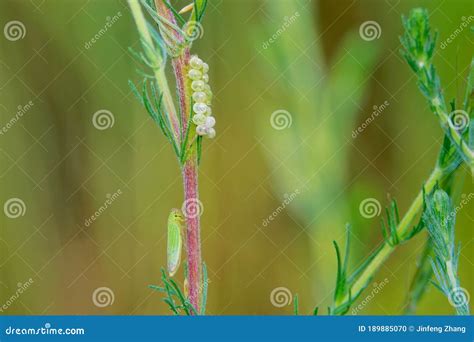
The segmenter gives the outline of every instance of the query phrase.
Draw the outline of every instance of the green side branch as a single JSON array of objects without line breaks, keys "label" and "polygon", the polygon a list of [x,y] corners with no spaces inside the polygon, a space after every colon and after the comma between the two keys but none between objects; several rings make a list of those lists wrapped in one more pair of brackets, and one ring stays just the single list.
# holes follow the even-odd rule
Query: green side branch
[{"label": "green side branch", "polygon": [[[345,314],[371,281],[376,273],[389,256],[393,253],[398,245],[409,240],[422,230],[426,225],[420,214],[426,210],[426,194],[430,195],[452,177],[463,161],[474,170],[474,125],[472,121],[473,113],[474,72],[472,63],[468,78],[466,94],[463,105],[463,109],[456,109],[454,100],[451,104],[451,112],[449,112],[443,94],[439,77],[433,64],[432,59],[436,42],[436,34],[432,34],[429,25],[427,11],[420,9],[414,9],[408,18],[403,17],[405,32],[401,39],[404,50],[401,52],[417,76],[420,90],[429,101],[431,110],[438,116],[445,133],[444,140],[437,163],[424,185],[401,220],[398,216],[398,209],[394,201],[387,210],[387,224],[383,223],[382,230],[385,240],[356,270],[349,275],[347,268],[347,262],[350,240],[350,230],[346,242],[346,253],[343,263],[337,242],[335,244],[338,266],[334,301],[329,310],[331,314]],[[446,280],[442,289],[446,295],[459,283],[455,278],[454,257],[451,253],[451,266],[447,268],[447,262],[438,262],[437,267],[432,267],[439,281]],[[451,114],[462,113],[461,124]],[[466,310],[463,306],[458,311],[465,315]],[[426,282],[426,273],[423,280]]]}]

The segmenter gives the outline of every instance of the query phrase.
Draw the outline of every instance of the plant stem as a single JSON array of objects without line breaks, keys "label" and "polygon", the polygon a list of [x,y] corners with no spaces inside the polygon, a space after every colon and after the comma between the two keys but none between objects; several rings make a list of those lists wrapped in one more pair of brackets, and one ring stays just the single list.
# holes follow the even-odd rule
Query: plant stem
[{"label": "plant stem", "polygon": [[[188,44],[176,57],[172,58],[172,63],[176,81],[177,92],[182,95],[179,97],[181,130],[182,136],[181,138],[184,139],[184,135],[187,129],[188,115],[190,112],[190,98],[187,93],[186,88],[186,69],[189,64],[190,54],[190,49]],[[172,25],[179,27],[177,23],[174,15],[168,7],[164,4],[163,0],[155,0],[155,5],[158,13],[165,18]],[[184,38],[181,33],[175,30],[171,30],[171,33],[178,46],[185,44]]]},{"label": "plant stem", "polygon": [[[185,139],[188,129],[188,125],[191,109],[191,96],[187,90],[187,74],[186,70],[189,63],[190,55],[189,46],[184,47],[178,56],[172,56],[172,63],[176,84],[176,91],[179,101],[179,117],[175,106],[164,70],[163,60],[159,52],[155,51],[154,43],[138,0],[128,0],[134,18],[141,38],[144,42],[145,53],[149,54],[148,58],[161,66],[154,69],[154,73],[158,87],[163,97],[163,103],[166,114],[171,124],[174,141],[181,147],[180,152],[184,154],[189,148],[189,152],[181,165],[184,190],[184,197],[185,209],[190,206],[192,210],[185,210],[186,221],[186,237],[185,241],[187,273],[187,285],[189,293],[188,297],[190,302],[197,312],[201,312],[202,272],[201,244],[200,239],[200,209],[193,211],[200,206],[198,187],[198,156],[196,146],[187,144]],[[159,15],[166,19],[172,25],[177,26],[174,15],[162,0],[155,0],[156,9]],[[180,32],[174,31],[173,36],[178,46],[185,42]]]},{"label": "plant stem", "polygon": [[[153,52],[153,56],[149,56],[150,58],[155,60],[160,67],[154,69],[154,73],[157,84],[163,96],[163,105],[165,109],[165,114],[171,124],[172,132],[175,140],[179,145],[180,139],[180,128],[177,113],[164,70],[163,61],[159,53]],[[145,51],[149,51],[150,48],[155,49],[154,42],[147,27],[147,23],[142,11],[140,3],[138,0],[128,0],[129,5],[141,38],[146,44]]]},{"label": "plant stem", "polygon": [[[201,267],[202,263],[200,235],[200,208],[195,212],[187,213],[186,218],[186,240],[185,242],[187,262],[187,278],[189,289],[189,300],[197,312],[201,312],[201,300],[202,284]],[[190,106],[191,102],[190,97],[191,96],[187,90],[187,74],[186,70],[189,63],[190,56],[189,45],[177,56],[172,58],[172,62],[178,96],[179,97],[181,141],[185,141],[185,137],[188,127],[188,123],[191,110]],[[190,148],[189,156],[184,161],[182,168],[182,174],[184,186],[184,200],[185,206],[192,206],[196,208],[200,206],[198,186],[198,164],[197,151],[195,146],[183,146],[184,149]],[[155,0],[155,4],[158,14],[167,19],[172,25],[177,26],[176,19],[170,9],[164,4],[163,0]],[[178,31],[173,31],[174,37],[178,45],[184,44],[184,37]]]},{"label": "plant stem", "polygon": [[[358,296],[366,287],[385,260],[388,258],[395,249],[397,245],[391,245],[386,241],[375,256],[355,281],[351,285],[347,295],[342,298],[336,305],[350,301],[349,294],[350,292],[352,295],[352,299]],[[408,210],[399,224],[397,228],[397,234],[403,239],[409,233],[415,219],[423,208],[423,191],[420,191]],[[435,168],[426,182],[424,188],[426,192],[431,192],[435,185],[443,180],[447,173],[438,167]]]},{"label": "plant stem", "polygon": [[[189,300],[198,313],[200,312],[201,284],[201,264],[202,266],[201,255],[200,228],[200,217],[198,211],[195,215],[193,211],[193,215],[186,215],[186,241],[187,263],[188,270],[187,275],[189,290]],[[184,185],[184,190],[185,204],[199,206],[198,177],[198,171],[197,154],[193,151],[190,156],[185,162],[182,168],[182,172]]]},{"label": "plant stem", "polygon": [[435,112],[439,118],[441,125],[447,135],[451,137],[454,142],[461,150],[465,157],[467,165],[472,169],[470,170],[474,170],[474,153],[469,147],[459,132],[450,125],[450,118],[448,113],[439,106],[435,106]]}]

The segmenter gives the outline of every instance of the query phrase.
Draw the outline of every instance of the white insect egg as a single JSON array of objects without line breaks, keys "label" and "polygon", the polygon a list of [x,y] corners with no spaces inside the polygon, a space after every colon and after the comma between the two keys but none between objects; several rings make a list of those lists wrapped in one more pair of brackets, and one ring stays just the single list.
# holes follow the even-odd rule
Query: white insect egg
[{"label": "white insect egg", "polygon": [[213,128],[215,126],[216,122],[215,118],[213,116],[209,116],[205,118],[205,126],[209,128]]},{"label": "white insect egg", "polygon": [[207,137],[211,138],[211,139],[215,137],[216,136],[216,132],[214,128],[208,128],[207,131]]},{"label": "white insect egg", "polygon": [[206,116],[202,114],[197,114],[193,116],[192,120],[194,124],[199,125],[204,125],[206,122]]},{"label": "white insect egg", "polygon": [[205,89],[205,85],[207,85],[201,80],[195,80],[197,81],[193,81],[191,85],[192,90],[197,91],[201,91]]},{"label": "white insect egg", "polygon": [[196,114],[203,114],[207,111],[208,107],[206,104],[202,103],[196,103],[193,105],[193,109]]},{"label": "white insect egg", "polygon": [[203,125],[198,125],[196,128],[196,133],[201,136],[207,135],[208,133],[207,127]]},{"label": "white insect egg", "polygon": [[202,75],[202,80],[206,83],[210,82],[209,81],[209,77],[207,73],[206,73]]},{"label": "white insect egg", "polygon": [[196,102],[203,103],[207,100],[207,96],[206,93],[202,92],[194,92],[192,96],[194,101]]},{"label": "white insect egg", "polygon": [[208,109],[207,110],[204,114],[208,116],[212,115],[212,109],[208,104]]},{"label": "white insect egg", "polygon": [[200,80],[202,77],[202,72],[196,69],[190,69],[188,73],[188,77],[193,80]]},{"label": "white insect egg", "polygon": [[191,56],[190,62],[189,62],[192,68],[199,69],[203,66],[203,61],[197,56],[193,56],[192,58]]},{"label": "white insect egg", "polygon": [[202,69],[203,73],[207,73],[209,70],[209,66],[208,64],[203,62],[202,65]]}]

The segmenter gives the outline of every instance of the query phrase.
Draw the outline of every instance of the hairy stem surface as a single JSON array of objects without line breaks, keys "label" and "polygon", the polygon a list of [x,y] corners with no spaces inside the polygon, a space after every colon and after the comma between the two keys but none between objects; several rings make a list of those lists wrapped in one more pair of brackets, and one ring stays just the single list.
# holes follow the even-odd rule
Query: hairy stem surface
[{"label": "hairy stem surface", "polygon": [[[185,244],[186,248],[187,266],[187,281],[189,288],[189,300],[198,313],[201,309],[201,299],[202,285],[201,268],[202,262],[201,253],[200,230],[200,206],[198,186],[198,166],[197,153],[194,147],[190,147],[191,151],[182,166],[182,174],[184,186],[184,192],[186,224],[186,240]],[[186,89],[186,70],[189,63],[190,56],[189,47],[186,47],[180,54],[172,59],[173,70],[176,82],[176,89],[178,94],[179,102],[180,115],[179,119],[180,123],[181,141],[185,141],[185,137],[188,127],[188,122],[191,110],[190,105],[190,97]],[[170,9],[160,0],[155,0],[156,9],[160,15],[164,17],[173,25],[177,26],[175,18]],[[179,32],[173,31],[174,38],[178,45],[184,43],[184,39]],[[186,149],[187,145],[182,147]]]},{"label": "hairy stem surface", "polygon": [[196,153],[193,153],[186,161],[183,166],[182,171],[184,186],[184,195],[187,214],[185,211],[187,231],[186,232],[187,268],[188,266],[187,278],[189,289],[189,299],[192,305],[196,308],[197,312],[200,312],[201,284],[201,264],[202,266],[201,255],[200,228],[200,211],[199,207],[198,176],[198,166]]}]

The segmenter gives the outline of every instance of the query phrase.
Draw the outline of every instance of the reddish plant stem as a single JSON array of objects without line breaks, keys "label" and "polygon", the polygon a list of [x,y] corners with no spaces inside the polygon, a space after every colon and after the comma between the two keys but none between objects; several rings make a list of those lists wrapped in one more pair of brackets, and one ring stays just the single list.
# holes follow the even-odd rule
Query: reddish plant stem
[{"label": "reddish plant stem", "polygon": [[[196,211],[190,209],[186,216],[186,246],[188,271],[187,278],[189,286],[189,300],[199,313],[200,312],[201,300],[201,267],[202,263],[201,258],[200,223],[200,209]],[[185,202],[188,206],[199,206],[198,177],[198,169],[196,153],[192,153],[183,166],[182,171],[184,186],[184,192]]]},{"label": "reddish plant stem", "polygon": [[[200,209],[195,212],[194,210],[185,210],[186,222],[186,239],[185,243],[188,273],[187,271],[187,280],[189,292],[188,296],[191,303],[199,314],[201,308],[202,276],[201,278],[202,267],[200,233]],[[184,141],[189,122],[191,99],[187,87],[186,79],[190,56],[189,46],[177,57],[172,59],[173,68],[179,100],[181,131],[180,141]],[[198,208],[200,204],[199,200],[198,183],[198,169],[197,152],[194,147],[185,146],[184,149],[191,149],[187,158],[182,166],[182,173],[184,188],[184,199],[186,207]],[[171,23],[177,25],[174,15],[163,2],[163,0],[155,0],[157,11]],[[174,32],[175,38],[178,44],[184,43],[184,39],[179,32]]]}]

